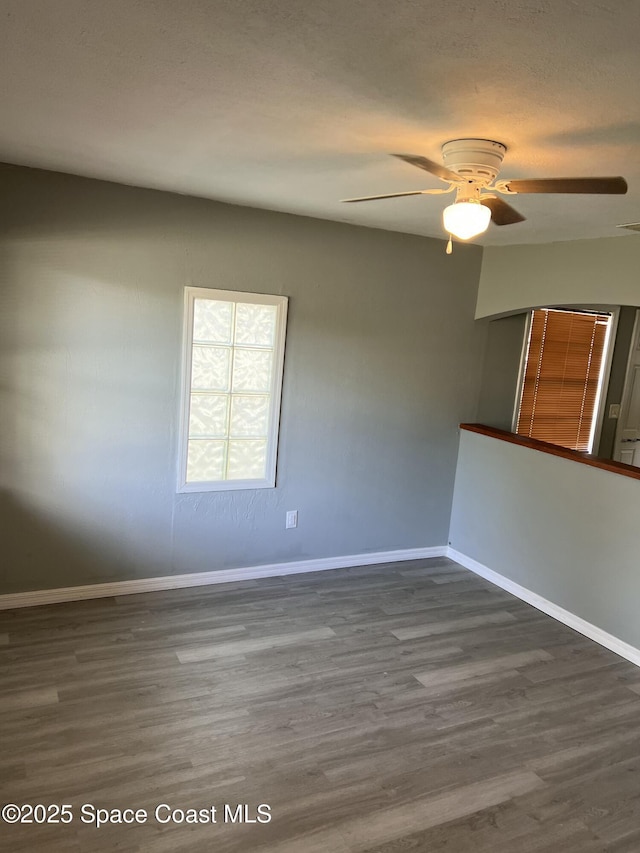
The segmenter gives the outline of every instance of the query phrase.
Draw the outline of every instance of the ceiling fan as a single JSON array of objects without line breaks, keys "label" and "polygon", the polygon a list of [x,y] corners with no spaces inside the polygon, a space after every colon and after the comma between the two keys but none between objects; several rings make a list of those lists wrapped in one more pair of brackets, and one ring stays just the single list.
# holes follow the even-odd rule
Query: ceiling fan
[{"label": "ceiling fan", "polygon": [[496,141],[472,138],[452,140],[442,145],[443,165],[422,156],[403,154],[391,155],[434,175],[449,185],[447,188],[420,190],[357,198],[343,199],[347,203],[370,201],[404,196],[445,194],[456,191],[456,201],[443,210],[443,225],[450,238],[446,253],[451,253],[451,235],[465,241],[485,232],[492,220],[498,226],[514,224],[526,219],[499,195],[514,195],[522,193],[558,193],[623,194],[627,193],[627,183],[623,177],[600,177],[496,180],[506,151],[506,145]]}]

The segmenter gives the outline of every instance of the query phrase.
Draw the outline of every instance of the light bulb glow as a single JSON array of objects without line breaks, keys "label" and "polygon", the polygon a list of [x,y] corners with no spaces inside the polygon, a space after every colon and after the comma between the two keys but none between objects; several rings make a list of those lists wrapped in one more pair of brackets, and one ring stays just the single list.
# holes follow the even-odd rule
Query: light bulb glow
[{"label": "light bulb glow", "polygon": [[445,231],[462,240],[466,240],[476,236],[486,231],[491,219],[491,212],[489,208],[476,201],[462,201],[451,204],[443,210],[443,222]]}]

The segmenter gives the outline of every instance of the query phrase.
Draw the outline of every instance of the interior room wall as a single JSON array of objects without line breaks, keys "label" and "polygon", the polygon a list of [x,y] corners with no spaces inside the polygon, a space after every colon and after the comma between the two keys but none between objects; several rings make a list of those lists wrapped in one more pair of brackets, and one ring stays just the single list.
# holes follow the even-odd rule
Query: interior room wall
[{"label": "interior room wall", "polygon": [[640,305],[640,235],[629,233],[618,237],[540,244],[488,247],[484,249],[476,312],[477,318],[497,316],[536,307],[570,305]]},{"label": "interior room wall", "polygon": [[634,647],[640,649],[640,624],[637,613],[640,579],[637,568],[640,545],[640,527],[636,524],[639,481],[620,475],[474,433],[462,430],[450,532],[452,548]]},{"label": "interior room wall", "polygon": [[629,306],[622,306],[619,311],[616,334],[612,356],[610,373],[603,413],[602,427],[597,455],[607,458],[613,458],[615,446],[615,438],[618,420],[609,416],[611,404],[620,404],[622,400],[627,369],[635,322],[636,308]]},{"label": "interior room wall", "polygon": [[[0,322],[2,398],[0,432],[2,551],[0,593],[444,544],[448,531],[458,442],[457,422],[475,419],[486,329],[473,321],[482,249],[458,245],[453,256],[445,255],[443,241],[258,210],[6,165],[0,168]],[[183,287],[187,285],[283,294],[290,298],[277,485],[273,490],[175,494]],[[285,531],[285,511],[299,510],[299,528]]]},{"label": "interior room wall", "polygon": [[479,423],[511,431],[518,388],[519,372],[527,321],[527,314],[517,314],[488,322],[487,337],[482,372],[477,419]]}]

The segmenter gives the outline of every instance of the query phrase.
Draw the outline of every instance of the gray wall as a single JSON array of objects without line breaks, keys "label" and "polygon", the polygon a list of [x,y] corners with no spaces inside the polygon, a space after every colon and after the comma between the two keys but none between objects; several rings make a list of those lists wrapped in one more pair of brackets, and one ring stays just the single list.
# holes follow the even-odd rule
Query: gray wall
[{"label": "gray wall", "polygon": [[477,318],[497,316],[534,307],[584,305],[640,305],[640,235],[629,233],[623,236],[542,244],[488,247],[484,250],[476,311]]},{"label": "gray wall", "polygon": [[[485,330],[473,321],[481,256],[480,247],[459,246],[449,258],[441,241],[268,212],[15,167],[0,167],[1,422],[0,427],[3,545],[0,592],[15,591],[446,543],[458,443],[457,422],[475,418]],[[267,292],[290,296],[277,489],[176,495],[175,482],[182,288],[187,285]],[[299,529],[284,531],[285,510],[299,509]]]},{"label": "gray wall", "polygon": [[450,532],[451,547],[639,649],[640,622],[638,618],[640,531],[637,514],[640,481],[462,430]]},{"label": "gray wall", "polygon": [[635,322],[636,308],[628,306],[621,306],[619,313],[616,334],[612,356],[611,367],[604,409],[601,434],[597,455],[607,458],[613,458],[618,419],[609,418],[609,408],[611,404],[620,404],[622,400],[627,369]]},{"label": "gray wall", "polygon": [[480,423],[511,431],[518,388],[519,371],[527,320],[527,314],[519,314],[494,320],[489,323],[481,381],[481,386],[477,418]]}]

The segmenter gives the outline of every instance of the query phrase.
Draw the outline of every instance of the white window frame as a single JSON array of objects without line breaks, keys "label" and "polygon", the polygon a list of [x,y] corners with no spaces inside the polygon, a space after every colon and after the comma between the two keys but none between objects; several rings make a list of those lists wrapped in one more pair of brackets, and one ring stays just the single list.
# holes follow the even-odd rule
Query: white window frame
[{"label": "white window frame", "polygon": [[[284,296],[195,287],[184,287],[184,312],[179,427],[178,477],[177,492],[184,493],[275,488],[285,344],[288,298]],[[190,482],[186,481],[189,432],[189,423],[194,315],[194,303],[197,298],[239,303],[274,305],[277,309],[271,387],[269,391],[270,399],[269,426],[266,455],[265,477],[261,479],[244,479]]]}]

